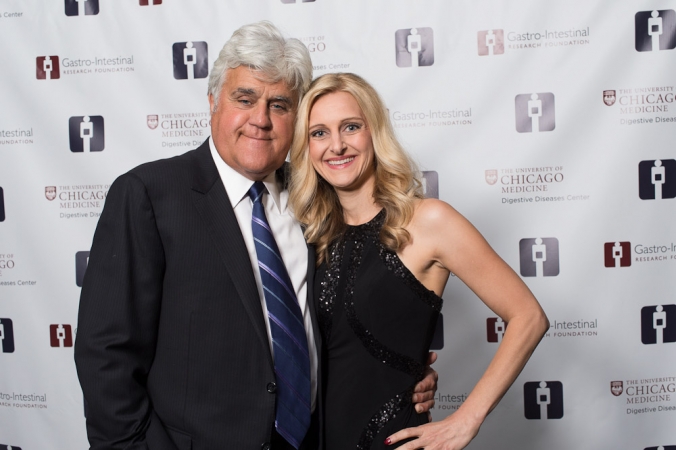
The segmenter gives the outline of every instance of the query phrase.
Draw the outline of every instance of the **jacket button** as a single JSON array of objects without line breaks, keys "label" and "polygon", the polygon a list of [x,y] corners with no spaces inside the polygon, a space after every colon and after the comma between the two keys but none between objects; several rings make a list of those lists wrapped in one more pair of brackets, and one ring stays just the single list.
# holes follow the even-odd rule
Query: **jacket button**
[{"label": "jacket button", "polygon": [[263,443],[261,446],[261,450],[270,450],[271,448],[271,444],[269,443]]},{"label": "jacket button", "polygon": [[267,392],[271,393],[275,393],[276,391],[276,384],[277,383],[271,382],[267,384]]}]

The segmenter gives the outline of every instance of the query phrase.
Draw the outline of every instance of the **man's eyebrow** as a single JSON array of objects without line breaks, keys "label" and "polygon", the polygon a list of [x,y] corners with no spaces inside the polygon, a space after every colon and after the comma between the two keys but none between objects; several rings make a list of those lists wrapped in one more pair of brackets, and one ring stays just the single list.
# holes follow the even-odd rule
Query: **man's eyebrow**
[{"label": "man's eyebrow", "polygon": [[238,87],[240,88],[236,88],[232,93],[235,94],[252,95],[256,95],[256,93],[255,89],[250,88],[246,88]]},{"label": "man's eyebrow", "polygon": [[290,105],[292,104],[292,101],[290,97],[284,96],[275,96],[270,99],[271,102],[282,102],[287,104]]}]

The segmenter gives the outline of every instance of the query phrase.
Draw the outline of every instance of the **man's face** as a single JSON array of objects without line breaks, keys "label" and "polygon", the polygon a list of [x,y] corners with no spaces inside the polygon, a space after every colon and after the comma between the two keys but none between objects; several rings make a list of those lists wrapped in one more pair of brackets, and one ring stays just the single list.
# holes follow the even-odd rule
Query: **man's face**
[{"label": "man's face", "polygon": [[297,98],[284,81],[273,83],[262,81],[264,75],[244,66],[240,66],[234,69],[228,69],[220,95],[218,105],[214,104],[213,97],[209,96],[211,114],[211,128],[213,141],[220,156],[227,164],[239,173],[252,180],[261,180],[283,164],[291,144],[296,113]]}]

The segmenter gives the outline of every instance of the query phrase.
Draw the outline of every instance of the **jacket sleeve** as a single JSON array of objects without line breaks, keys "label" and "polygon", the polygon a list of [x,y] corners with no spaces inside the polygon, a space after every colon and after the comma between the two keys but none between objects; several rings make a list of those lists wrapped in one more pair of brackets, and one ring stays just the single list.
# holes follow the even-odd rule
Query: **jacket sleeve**
[{"label": "jacket sleeve", "polygon": [[92,450],[117,449],[146,450],[145,435],[151,419],[152,407],[146,388],[148,373],[155,354],[164,270],[164,252],[151,200],[146,187],[137,175],[129,173],[118,178],[111,186],[94,237],[80,298],[75,354],[77,372],[84,395],[87,432]]}]

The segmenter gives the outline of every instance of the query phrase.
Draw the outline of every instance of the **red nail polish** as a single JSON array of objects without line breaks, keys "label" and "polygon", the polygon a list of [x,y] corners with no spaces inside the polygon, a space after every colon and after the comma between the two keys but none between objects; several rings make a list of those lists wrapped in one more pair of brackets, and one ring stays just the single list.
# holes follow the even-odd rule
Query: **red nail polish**
[{"label": "red nail polish", "polygon": [[384,443],[385,445],[389,445],[391,444],[391,440],[389,437],[385,439]]}]

